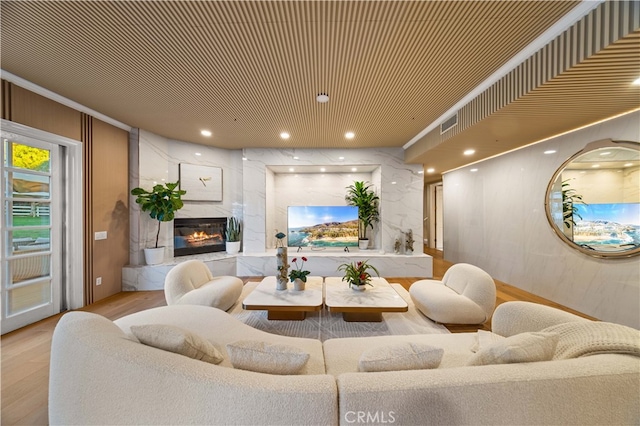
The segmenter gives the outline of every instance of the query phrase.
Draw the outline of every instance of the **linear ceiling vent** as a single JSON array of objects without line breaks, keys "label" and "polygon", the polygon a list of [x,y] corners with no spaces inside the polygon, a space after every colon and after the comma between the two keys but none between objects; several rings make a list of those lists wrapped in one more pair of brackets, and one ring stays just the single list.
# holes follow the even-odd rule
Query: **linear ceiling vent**
[{"label": "linear ceiling vent", "polygon": [[451,117],[441,123],[440,129],[440,133],[442,134],[446,132],[452,128],[453,127],[457,125],[458,121],[458,112]]}]

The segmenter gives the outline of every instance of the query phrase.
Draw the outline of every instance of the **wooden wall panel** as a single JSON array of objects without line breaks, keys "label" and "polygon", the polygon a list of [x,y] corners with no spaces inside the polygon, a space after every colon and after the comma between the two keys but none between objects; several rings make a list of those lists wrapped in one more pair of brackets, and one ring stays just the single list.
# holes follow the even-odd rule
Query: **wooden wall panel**
[{"label": "wooden wall panel", "polygon": [[[91,166],[91,219],[93,232],[107,231],[107,239],[95,241],[92,234],[92,270],[93,303],[122,290],[122,268],[129,263],[129,201],[128,178],[128,133],[92,117]],[[102,285],[96,286],[96,277],[102,277]]]},{"label": "wooden wall panel", "polygon": [[81,113],[75,110],[15,85],[11,83],[10,110],[10,120],[28,126],[66,137],[76,140],[81,140]]}]

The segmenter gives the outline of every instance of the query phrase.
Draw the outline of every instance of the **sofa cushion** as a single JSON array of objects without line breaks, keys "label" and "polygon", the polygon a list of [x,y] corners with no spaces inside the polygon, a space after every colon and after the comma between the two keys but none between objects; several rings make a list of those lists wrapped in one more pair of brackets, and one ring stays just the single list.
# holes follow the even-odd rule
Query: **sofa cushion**
[{"label": "sofa cushion", "polygon": [[310,355],[301,349],[293,346],[252,340],[241,340],[228,344],[226,346],[234,368],[271,374],[280,374],[284,375],[299,374],[309,359]]},{"label": "sofa cushion", "polygon": [[437,368],[441,361],[444,351],[444,349],[425,344],[410,342],[404,342],[385,346],[372,348],[364,352],[359,359],[359,371],[372,372],[383,371],[411,370]]},{"label": "sofa cushion", "polygon": [[569,322],[548,327],[542,331],[556,333],[559,337],[558,344],[553,359],[567,359],[590,355],[606,353],[616,353],[640,356],[640,331],[623,325],[605,322],[590,322]]},{"label": "sofa cushion", "polygon": [[215,364],[219,364],[223,359],[222,355],[213,344],[198,335],[177,326],[160,324],[149,324],[147,325],[135,325],[131,326],[131,332],[143,344],[189,357],[195,359]]},{"label": "sofa cushion", "polygon": [[558,342],[558,337],[557,333],[537,332],[518,334],[498,341],[492,344],[478,350],[474,356],[468,361],[468,365],[480,365],[512,363],[546,361],[551,360],[554,354],[556,346]]}]

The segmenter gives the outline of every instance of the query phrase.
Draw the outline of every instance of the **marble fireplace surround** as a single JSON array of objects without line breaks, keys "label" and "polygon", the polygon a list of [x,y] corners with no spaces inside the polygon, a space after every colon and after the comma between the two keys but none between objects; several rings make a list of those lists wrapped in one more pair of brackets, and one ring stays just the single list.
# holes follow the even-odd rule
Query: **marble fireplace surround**
[{"label": "marble fireplace surround", "polygon": [[[402,148],[362,149],[311,149],[299,150],[259,149],[227,150],[168,139],[136,128],[130,135],[130,186],[152,187],[156,182],[176,182],[179,178],[179,163],[185,163],[221,167],[223,171],[223,200],[218,202],[203,202],[185,201],[185,206],[175,215],[181,218],[238,216],[243,222],[242,254],[234,256],[218,253],[173,258],[173,237],[171,224],[162,224],[159,244],[166,247],[165,264],[145,266],[142,251],[155,236],[156,224],[132,202],[130,212],[130,264],[123,269],[123,290],[161,289],[167,271],[177,263],[195,257],[203,258],[214,274],[223,275],[254,276],[273,275],[275,270],[275,230],[286,230],[286,208],[290,205],[343,205],[346,186],[357,180],[371,181],[380,198],[380,223],[372,230],[370,250],[308,252],[304,256],[317,258],[315,265],[321,275],[336,276],[336,266],[352,259],[370,257],[381,270],[382,276],[432,276],[432,258],[422,253],[423,184],[422,165],[404,164]],[[415,255],[410,256],[393,254],[394,242],[409,229],[413,230]],[[290,259],[295,256],[295,249],[290,249]],[[325,167],[330,171],[321,173],[320,167]],[[295,173],[287,172],[294,167]]]}]

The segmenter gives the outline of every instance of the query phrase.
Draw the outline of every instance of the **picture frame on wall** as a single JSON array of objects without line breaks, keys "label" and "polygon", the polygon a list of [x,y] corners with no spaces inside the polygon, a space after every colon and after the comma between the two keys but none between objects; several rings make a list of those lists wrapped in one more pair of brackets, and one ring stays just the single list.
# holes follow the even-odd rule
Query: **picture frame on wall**
[{"label": "picture frame on wall", "polygon": [[179,168],[180,189],[185,190],[186,194],[181,199],[191,201],[222,201],[222,168],[218,167],[180,163]]}]

